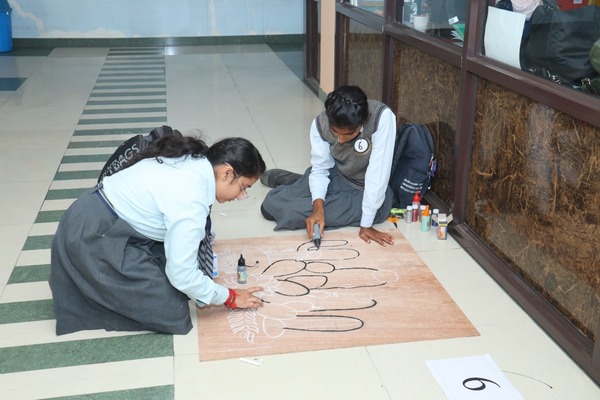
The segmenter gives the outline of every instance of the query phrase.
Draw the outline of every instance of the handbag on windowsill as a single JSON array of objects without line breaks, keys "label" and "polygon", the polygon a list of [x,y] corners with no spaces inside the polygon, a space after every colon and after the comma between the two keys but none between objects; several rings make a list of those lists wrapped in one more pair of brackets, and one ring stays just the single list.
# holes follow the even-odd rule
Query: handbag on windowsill
[{"label": "handbag on windowsill", "polygon": [[594,44],[600,37],[600,6],[590,5],[565,11],[561,11],[553,0],[544,0],[543,4],[537,7],[531,16],[529,33],[523,37],[520,52],[520,58],[521,68],[549,78],[558,83],[573,83],[577,85],[585,78],[592,79],[599,75],[590,62],[589,56],[590,50]]}]

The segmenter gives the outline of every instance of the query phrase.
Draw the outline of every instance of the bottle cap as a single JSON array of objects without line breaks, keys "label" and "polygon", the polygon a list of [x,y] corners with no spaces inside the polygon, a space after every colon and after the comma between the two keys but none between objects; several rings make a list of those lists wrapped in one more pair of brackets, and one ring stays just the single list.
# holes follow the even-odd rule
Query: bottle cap
[{"label": "bottle cap", "polygon": [[240,255],[240,257],[238,261],[238,265],[245,265],[245,262],[246,264],[244,257],[243,259],[243,255]]},{"label": "bottle cap", "polygon": [[421,197],[419,192],[417,191],[414,196],[413,198],[413,202],[420,202]]},{"label": "bottle cap", "polygon": [[439,209],[435,208],[434,210],[433,208],[433,214],[439,214]]},{"label": "bottle cap", "polygon": [[430,216],[431,212],[429,209],[425,209],[423,213],[423,216]]},{"label": "bottle cap", "polygon": [[425,210],[426,209],[426,205],[420,205],[420,210]]},{"label": "bottle cap", "polygon": [[411,205],[408,205],[406,208],[407,211],[411,211],[413,209]]}]

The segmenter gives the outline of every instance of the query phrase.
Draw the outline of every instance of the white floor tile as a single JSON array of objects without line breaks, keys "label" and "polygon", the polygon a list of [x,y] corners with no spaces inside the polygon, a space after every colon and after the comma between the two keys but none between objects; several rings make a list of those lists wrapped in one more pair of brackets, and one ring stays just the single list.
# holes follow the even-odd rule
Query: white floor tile
[{"label": "white floor tile", "polygon": [[30,182],[41,181],[45,182],[49,185],[55,174],[63,154],[63,150],[35,150],[33,151],[17,151],[3,152],[0,161],[0,171],[2,171],[2,175],[0,175],[0,183],[15,182]]},{"label": "white floor tile", "polygon": [[[29,224],[33,223],[42,204],[46,195],[49,185],[49,181],[25,182],[26,178],[26,174],[19,174],[19,181],[15,182],[8,182],[0,183],[0,226],[5,225]],[[5,158],[2,152],[0,153],[0,160]],[[1,166],[3,161],[0,161]]]},{"label": "white floor tile", "polygon": [[0,254],[2,255],[0,258],[0,266],[3,270],[1,283],[6,283],[9,275],[16,263],[31,227],[31,224],[21,224],[19,225],[0,225]]},{"label": "white floor tile", "polygon": [[0,63],[0,77],[15,77],[26,78],[32,75],[45,61],[47,57],[17,57],[7,56],[2,58],[2,63]]},{"label": "white floor tile", "polygon": [[[177,388],[176,399],[204,398],[209,399],[215,398],[232,399],[247,396],[251,393],[252,398],[269,399],[312,400],[349,399],[390,399],[377,372],[372,367],[371,360],[364,348],[300,353],[285,355],[262,357],[262,366],[255,366],[242,362],[238,359],[198,363],[198,357],[194,355],[177,357],[175,363],[175,384]],[[219,384],[224,376],[234,377],[236,384]]]},{"label": "white floor tile", "polygon": [[45,398],[82,395],[92,393],[131,389],[142,387],[147,387],[149,382],[154,386],[173,384],[173,360],[169,357],[163,358],[147,359],[113,363],[96,364],[16,373],[0,374],[0,386],[7,398],[23,400],[31,400]]},{"label": "white floor tile", "polygon": [[26,301],[44,300],[53,298],[47,281],[41,281],[43,282],[24,283],[20,283],[8,285],[5,289],[0,300],[0,303],[4,303]]}]

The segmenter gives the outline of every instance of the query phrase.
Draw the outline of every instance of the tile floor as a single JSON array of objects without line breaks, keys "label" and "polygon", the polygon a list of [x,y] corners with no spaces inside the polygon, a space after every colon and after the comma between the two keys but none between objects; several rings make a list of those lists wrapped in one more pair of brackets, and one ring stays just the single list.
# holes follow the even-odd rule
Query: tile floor
[{"label": "tile floor", "polygon": [[[600,390],[488,276],[453,240],[437,241],[433,233],[422,233],[416,225],[398,224],[401,231],[482,335],[477,337],[267,356],[260,368],[234,360],[199,363],[196,329],[185,336],[91,331],[56,337],[47,281],[50,242],[62,212],[82,191],[93,185],[103,163],[118,144],[133,133],[168,124],[188,134],[203,133],[209,141],[234,134],[252,139],[264,156],[267,166],[303,171],[309,162],[308,128],[313,117],[322,110],[322,103],[298,78],[296,74],[267,45],[174,47],[170,48],[55,48],[47,55],[20,53],[0,57],[0,395],[1,399],[341,399],[446,399],[424,361],[489,354],[525,399],[600,399]],[[215,206],[213,214],[217,238],[284,235],[295,232],[273,232],[273,224],[260,217],[259,205],[268,189],[258,184],[249,190],[250,200]]]}]

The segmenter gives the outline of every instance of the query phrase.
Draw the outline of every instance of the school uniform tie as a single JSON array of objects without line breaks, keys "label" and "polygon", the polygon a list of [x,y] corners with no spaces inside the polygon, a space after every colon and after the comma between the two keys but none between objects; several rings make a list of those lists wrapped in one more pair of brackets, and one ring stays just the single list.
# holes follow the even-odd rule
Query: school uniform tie
[{"label": "school uniform tie", "polygon": [[209,213],[206,219],[205,232],[205,236],[200,243],[198,251],[198,255],[199,267],[205,275],[206,275],[213,280],[213,254],[211,242],[212,238],[211,231],[211,220],[210,213],[212,206],[209,209]]}]

